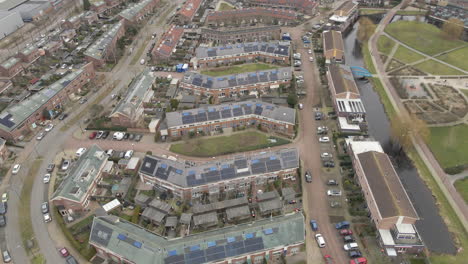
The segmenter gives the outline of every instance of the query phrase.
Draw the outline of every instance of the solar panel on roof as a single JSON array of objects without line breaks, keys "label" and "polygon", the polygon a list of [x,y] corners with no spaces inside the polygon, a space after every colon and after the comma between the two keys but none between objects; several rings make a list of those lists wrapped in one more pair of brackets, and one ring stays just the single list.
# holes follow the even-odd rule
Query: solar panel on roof
[{"label": "solar panel on roof", "polygon": [[247,233],[246,235],[245,233],[245,238],[248,239],[250,239],[254,237],[254,234],[252,233]]},{"label": "solar panel on roof", "polygon": [[233,111],[233,115],[235,116],[239,116],[243,115],[242,110],[239,108],[234,108]]},{"label": "solar panel on roof", "polygon": [[276,156],[270,156],[269,159],[272,160],[276,160],[277,159]]},{"label": "solar panel on roof", "polygon": [[233,168],[226,168],[221,170],[221,176],[223,179],[227,179],[234,178],[236,176],[235,171],[235,169]]},{"label": "solar panel on roof", "polygon": [[265,235],[268,235],[273,234],[273,229],[269,228],[267,229],[266,229],[263,231]]},{"label": "solar panel on roof", "polygon": [[236,240],[235,237],[228,237],[227,240],[228,243],[236,242],[234,241]]},{"label": "solar panel on roof", "polygon": [[135,241],[134,243],[133,241],[133,246],[137,248],[141,248],[142,247],[142,243],[137,241]]},{"label": "solar panel on roof", "polygon": [[177,174],[182,174],[182,170],[178,169],[175,171]]},{"label": "solar panel on roof", "polygon": [[232,115],[230,110],[225,110],[221,111],[221,114],[222,118],[228,118],[232,116]]},{"label": "solar panel on roof", "polygon": [[258,163],[260,161],[258,159],[254,159],[254,161],[253,159],[251,163],[254,164]]},{"label": "solar panel on roof", "polygon": [[124,240],[128,237],[126,235],[122,234],[118,234],[117,238],[120,240]]},{"label": "solar panel on roof", "polygon": [[188,172],[188,175],[195,175],[196,172],[193,170],[192,170]]},{"label": "solar panel on roof", "polygon": [[167,264],[185,264],[184,255],[177,255],[175,256],[170,256],[164,259],[164,263]]},{"label": "solar panel on roof", "polygon": [[216,242],[214,241],[211,241],[207,242],[207,244],[208,248],[216,246]]},{"label": "solar panel on roof", "polygon": [[257,115],[261,115],[263,111],[263,108],[260,106],[261,107],[257,106],[256,107],[254,111],[255,114]]},{"label": "solar panel on roof", "polygon": [[168,251],[168,256],[173,256],[177,255],[177,250],[170,250],[172,251]]},{"label": "solar panel on roof", "polygon": [[209,112],[208,114],[208,118],[209,120],[213,120],[220,119],[220,112],[216,111],[217,112]]}]

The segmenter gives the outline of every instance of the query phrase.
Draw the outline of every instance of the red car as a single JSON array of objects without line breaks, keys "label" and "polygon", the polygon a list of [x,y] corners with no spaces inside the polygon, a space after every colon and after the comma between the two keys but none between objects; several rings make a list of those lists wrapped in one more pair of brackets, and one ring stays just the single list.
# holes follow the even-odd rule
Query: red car
[{"label": "red car", "polygon": [[69,255],[69,251],[64,247],[63,249],[62,247],[59,251],[63,258],[64,257],[70,256]]},{"label": "red car", "polygon": [[93,132],[89,135],[89,139],[94,139],[96,137],[97,133],[98,132]]},{"label": "red car", "polygon": [[367,259],[363,257],[359,257],[361,258],[357,258],[352,260],[351,259],[349,263],[352,264],[367,264]]},{"label": "red car", "polygon": [[340,235],[345,236],[351,235],[353,234],[352,230],[348,229],[344,229],[340,230]]},{"label": "red car", "polygon": [[325,262],[327,264],[333,264],[334,263],[332,257],[330,255],[326,255],[324,256]]}]

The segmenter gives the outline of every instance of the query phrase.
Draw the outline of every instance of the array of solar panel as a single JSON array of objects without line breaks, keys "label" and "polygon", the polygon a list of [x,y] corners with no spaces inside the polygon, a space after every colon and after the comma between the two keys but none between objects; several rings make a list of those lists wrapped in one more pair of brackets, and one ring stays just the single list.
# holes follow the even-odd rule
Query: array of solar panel
[{"label": "array of solar panel", "polygon": [[110,228],[99,223],[96,223],[92,229],[90,240],[104,246],[107,246],[110,240],[113,230]]},{"label": "array of solar panel", "polygon": [[184,254],[175,255],[171,250],[169,256],[164,259],[164,264],[198,264],[215,261],[248,253],[265,249],[262,237],[246,236],[246,240],[242,240],[242,237],[238,237],[229,239],[226,244],[226,240],[222,241],[211,242],[207,249],[203,250],[197,249],[184,250]]},{"label": "array of solar panel", "polygon": [[208,56],[211,57],[217,56],[217,51],[215,50],[208,50],[207,53]]},{"label": "array of solar panel", "polygon": [[202,85],[203,81],[200,77],[195,77],[194,79],[193,77],[192,83],[193,85],[200,86]]},{"label": "array of solar panel", "polygon": [[266,166],[265,161],[256,160],[256,162],[252,162],[251,165],[252,174],[259,174],[264,173],[268,170],[266,170]]},{"label": "array of solar panel", "polygon": [[0,119],[0,124],[4,125],[6,127],[10,128],[14,126],[15,124],[14,122],[10,121],[10,119],[12,116],[12,115],[8,113],[9,114],[5,115],[6,116]]},{"label": "array of solar panel", "polygon": [[146,157],[145,158],[143,161],[143,164],[140,169],[143,173],[149,174],[152,175],[157,166],[158,160],[152,159],[154,158]]},{"label": "array of solar panel", "polygon": [[298,160],[297,153],[294,151],[287,151],[289,152],[285,152],[281,153],[282,161],[283,159],[283,164],[284,168],[289,168],[297,166],[298,162]]}]

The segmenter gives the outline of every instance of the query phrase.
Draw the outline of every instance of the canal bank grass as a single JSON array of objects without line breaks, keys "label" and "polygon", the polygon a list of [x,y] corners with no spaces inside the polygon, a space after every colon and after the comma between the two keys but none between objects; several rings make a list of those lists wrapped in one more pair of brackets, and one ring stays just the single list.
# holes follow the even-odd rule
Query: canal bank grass
[{"label": "canal bank grass", "polygon": [[[285,139],[266,135],[264,133],[256,131],[247,131],[245,132],[236,133],[229,136],[221,136],[198,138],[188,140],[182,143],[172,144],[170,148],[172,152],[188,156],[199,157],[211,157],[239,152],[251,151],[271,147],[278,146],[290,143],[290,141]],[[271,138],[277,141],[275,142],[270,142]]]},{"label": "canal bank grass", "polygon": [[429,132],[431,132],[428,144],[435,157],[444,169],[468,164],[468,124],[461,124],[461,125],[441,127],[431,127]]},{"label": "canal bank grass", "polygon": [[455,181],[454,185],[457,190],[459,193],[463,198],[468,205],[468,178],[463,178],[465,179],[460,179],[456,181]]},{"label": "canal bank grass", "polygon": [[[31,196],[32,190],[34,183],[35,178],[34,177],[37,173],[42,163],[43,159],[39,157],[35,160],[33,162],[26,175],[22,180],[23,182],[23,186],[21,192],[21,196],[20,203],[18,207],[18,212],[19,224],[21,227],[21,236],[24,248],[28,255],[32,253],[37,256],[37,251],[39,251],[38,244],[39,242],[34,240],[34,233],[31,220]],[[32,248],[28,248],[27,243],[30,239],[34,242]]]},{"label": "canal bank grass", "polygon": [[422,52],[429,55],[433,55],[449,50],[466,44],[462,40],[454,40],[448,39],[440,29],[433,25],[427,23],[414,21],[398,21],[389,24],[385,29],[386,32],[395,38],[409,46]]},{"label": "canal bank grass", "polygon": [[250,64],[246,64],[227,67],[223,67],[211,69],[212,70],[201,71],[202,74],[207,75],[214,77],[216,77],[234,74],[238,74],[248,72],[252,72],[264,70],[275,69],[279,67],[273,65],[260,63],[252,63]]},{"label": "canal bank grass", "polygon": [[464,75],[464,73],[448,66],[431,59],[415,65],[412,67],[414,67],[424,72],[434,75]]},{"label": "canal bank grass", "polygon": [[382,14],[387,12],[389,10],[383,9],[379,9],[365,8],[361,8],[363,9],[359,9],[359,15],[367,15]]},{"label": "canal bank grass", "polygon": [[468,62],[467,64],[468,58],[468,46],[465,47],[437,57],[436,58],[440,60],[441,60],[450,64],[466,71],[468,71]]},{"label": "canal bank grass", "polygon": [[376,74],[376,70],[374,65],[372,61],[371,55],[368,47],[368,43],[366,42],[362,44],[362,48],[361,49],[366,67],[369,72],[373,74]]},{"label": "canal bank grass", "polygon": [[393,57],[394,58],[404,63],[408,63],[407,64],[415,62],[421,60],[425,58],[424,56],[412,51],[409,49],[405,47],[400,45],[397,49]]},{"label": "canal bank grass", "polygon": [[391,39],[384,35],[381,35],[378,40],[377,43],[377,45],[378,51],[386,55],[389,55],[396,43]]}]

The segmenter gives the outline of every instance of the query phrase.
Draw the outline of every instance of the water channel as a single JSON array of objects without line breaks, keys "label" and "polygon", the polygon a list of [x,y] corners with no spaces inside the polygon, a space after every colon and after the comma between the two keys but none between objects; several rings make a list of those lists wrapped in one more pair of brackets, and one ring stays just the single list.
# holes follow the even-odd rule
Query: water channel
[{"label": "water channel", "polygon": [[[438,253],[448,253],[453,254],[457,251],[452,238],[441,216],[431,192],[419,176],[417,170],[406,157],[394,156],[396,154],[388,153],[395,161],[395,168],[420,218],[416,223],[416,227],[426,246],[430,251]],[[360,90],[361,98],[366,109],[370,135],[380,142],[384,149],[388,149],[391,144],[390,129],[390,123],[378,95],[374,90],[370,82],[355,80]],[[352,29],[344,35],[345,55],[346,64],[349,66],[358,66],[365,67],[360,46],[356,39],[358,24],[356,23]]]}]

